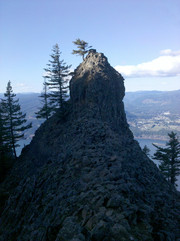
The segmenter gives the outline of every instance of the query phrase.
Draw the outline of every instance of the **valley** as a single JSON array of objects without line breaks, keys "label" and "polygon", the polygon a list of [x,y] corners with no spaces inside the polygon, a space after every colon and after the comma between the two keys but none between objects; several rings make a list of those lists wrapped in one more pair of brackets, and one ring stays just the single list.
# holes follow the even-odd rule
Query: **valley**
[{"label": "valley", "polygon": [[[172,131],[176,132],[180,137],[180,90],[176,91],[149,91],[127,92],[124,98],[124,102],[127,120],[134,135],[136,139],[149,140],[158,140],[167,141],[167,134]],[[32,122],[33,127],[26,132],[26,140],[20,141],[20,148],[18,151],[19,153],[24,144],[28,144],[33,136],[38,127],[42,124],[44,120],[36,119],[35,114],[41,106],[40,98],[39,97],[40,93],[21,93],[17,94],[23,113],[26,113],[28,122]],[[3,94],[0,94],[0,98],[3,98]]]}]

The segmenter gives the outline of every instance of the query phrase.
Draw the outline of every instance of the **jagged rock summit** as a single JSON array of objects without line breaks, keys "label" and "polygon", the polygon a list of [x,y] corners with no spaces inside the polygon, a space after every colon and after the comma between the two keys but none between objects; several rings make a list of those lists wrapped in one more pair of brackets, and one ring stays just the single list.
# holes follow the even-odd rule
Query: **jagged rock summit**
[{"label": "jagged rock summit", "polygon": [[26,147],[9,175],[0,188],[9,190],[8,197],[0,219],[0,240],[11,241],[15,240],[48,241],[125,241],[178,240],[178,192],[165,181],[155,164],[143,153],[128,127],[124,110],[123,99],[125,90],[122,76],[110,66],[105,56],[101,53],[91,50],[83,62],[75,71],[70,84],[70,108],[66,118],[60,119],[56,114],[43,124],[37,131],[30,145]]},{"label": "jagged rock summit", "polygon": [[89,117],[96,118],[103,121],[108,122],[112,128],[118,130],[119,134],[122,130],[125,135],[125,131],[128,127],[125,115],[123,102],[122,101],[125,94],[124,81],[123,77],[109,64],[106,57],[102,53],[98,53],[94,50],[91,50],[88,55],[80,66],[75,70],[75,74],[71,81],[70,86],[71,102],[72,100],[74,114],[75,113],[87,112]]}]

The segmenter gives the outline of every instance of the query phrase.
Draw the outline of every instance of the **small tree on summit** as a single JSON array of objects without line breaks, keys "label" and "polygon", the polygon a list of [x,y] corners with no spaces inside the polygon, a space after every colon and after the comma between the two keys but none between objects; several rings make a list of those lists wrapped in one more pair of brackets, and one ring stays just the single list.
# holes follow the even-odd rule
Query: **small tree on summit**
[{"label": "small tree on summit", "polygon": [[78,50],[73,50],[72,54],[76,54],[82,56],[82,57],[84,61],[84,59],[85,54],[90,50],[88,49],[92,48],[92,46],[88,46],[88,43],[83,40],[81,40],[78,38],[79,39],[75,39],[77,40],[72,42],[76,45],[77,45]]},{"label": "small tree on summit", "polygon": [[10,147],[14,154],[15,159],[17,157],[16,152],[16,148],[20,145],[16,143],[21,139],[24,138],[24,131],[32,127],[32,123],[31,123],[27,125],[23,125],[25,124],[27,120],[25,119],[26,115],[21,112],[21,108],[19,104],[19,99],[14,99],[16,96],[13,92],[11,85],[11,84],[10,80],[7,85],[7,89],[5,95],[4,93],[5,99],[2,99],[2,103],[1,105],[3,110],[2,114],[1,114],[5,124],[4,127],[6,134],[5,144],[9,147]]},{"label": "small tree on summit", "polygon": [[166,147],[158,147],[157,145],[153,144],[157,149],[154,155],[153,159],[159,160],[161,162],[159,166],[159,168],[162,173],[168,181],[175,185],[175,183],[177,179],[176,177],[180,174],[180,143],[176,135],[178,135],[176,133],[172,132],[168,134],[169,138],[169,140],[166,144]]}]

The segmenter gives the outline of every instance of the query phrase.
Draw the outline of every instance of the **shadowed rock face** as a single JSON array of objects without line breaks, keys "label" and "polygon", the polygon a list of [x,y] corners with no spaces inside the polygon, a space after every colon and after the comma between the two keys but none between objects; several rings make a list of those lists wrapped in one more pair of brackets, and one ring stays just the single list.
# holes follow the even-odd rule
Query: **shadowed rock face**
[{"label": "shadowed rock face", "polygon": [[94,118],[98,118],[109,123],[113,129],[117,129],[119,133],[123,131],[124,134],[125,129],[128,127],[125,115],[123,102],[122,101],[125,94],[124,81],[123,77],[113,68],[109,64],[106,57],[101,53],[96,53],[96,51],[91,51],[88,55],[82,64],[75,70],[75,74],[71,81],[70,87],[71,99],[73,104],[73,108],[74,112],[80,113],[83,111],[87,111],[90,117]]},{"label": "shadowed rock face", "polygon": [[9,196],[0,219],[0,240],[30,240],[35,241],[40,240],[65,241],[72,240],[113,241],[178,240],[178,193],[165,181],[155,165],[141,150],[128,127],[123,107],[124,87],[122,76],[111,67],[103,54],[91,50],[81,65],[76,69],[70,84],[71,98],[71,108],[65,120],[61,120],[58,116],[54,116],[40,127],[30,145],[24,149],[22,154],[7,178],[1,185],[1,190],[9,190]]}]

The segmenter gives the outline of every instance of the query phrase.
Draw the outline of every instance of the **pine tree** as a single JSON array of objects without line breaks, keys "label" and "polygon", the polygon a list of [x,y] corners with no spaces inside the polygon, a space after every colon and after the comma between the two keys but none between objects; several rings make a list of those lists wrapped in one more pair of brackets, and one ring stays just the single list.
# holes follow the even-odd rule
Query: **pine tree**
[{"label": "pine tree", "polygon": [[4,147],[5,141],[5,131],[4,124],[5,124],[2,117],[3,112],[2,108],[2,104],[0,102],[0,153],[1,155]]},{"label": "pine tree", "polygon": [[12,152],[10,147],[7,142],[8,138],[6,131],[5,125],[6,123],[4,119],[3,118],[3,111],[1,101],[0,104],[0,182],[3,181],[3,180],[6,175],[7,171],[11,168],[12,164]]},{"label": "pine tree", "polygon": [[147,156],[151,155],[148,153],[150,153],[150,149],[146,146],[148,145],[145,145],[142,150]]},{"label": "pine tree", "polygon": [[48,85],[47,87],[46,78],[48,77],[44,77],[43,89],[43,93],[40,94],[42,95],[38,96],[43,99],[41,100],[43,104],[42,108],[37,112],[34,114],[36,114],[36,118],[40,118],[48,120],[51,115],[51,114],[53,111],[53,110],[50,105],[49,102]]},{"label": "pine tree", "polygon": [[2,181],[5,175],[6,170],[5,166],[5,162],[4,158],[5,160],[4,154],[5,156],[6,151],[4,143],[4,135],[5,137],[4,126],[2,116],[2,112],[1,103],[0,106],[0,182]]},{"label": "pine tree", "polygon": [[6,133],[6,139],[5,144],[12,149],[15,158],[17,158],[16,151],[16,147],[20,146],[17,142],[21,139],[24,138],[24,131],[32,127],[32,123],[26,125],[24,124],[28,121],[25,119],[26,115],[21,112],[21,108],[19,104],[19,99],[15,99],[16,95],[14,94],[12,88],[10,80],[7,85],[7,89],[5,94],[4,95],[5,99],[2,99],[2,107],[3,111],[2,115],[3,119],[5,122],[5,126],[4,126]]},{"label": "pine tree", "polygon": [[161,172],[162,172],[166,179],[174,185],[177,180],[177,178],[176,178],[180,173],[180,143],[176,135],[178,135],[176,133],[172,132],[168,134],[169,138],[169,140],[166,144],[166,147],[158,147],[157,145],[153,144],[157,149],[154,155],[153,159],[159,160],[160,162],[159,168]]},{"label": "pine tree", "polygon": [[48,68],[45,69],[46,73],[47,80],[46,83],[49,88],[50,92],[49,95],[50,101],[50,105],[55,109],[60,109],[60,113],[64,113],[66,108],[65,106],[68,95],[68,79],[67,79],[69,72],[69,70],[71,66],[66,65],[65,61],[60,59],[61,52],[60,52],[58,44],[54,45],[52,51],[53,53],[49,56],[51,56],[51,60],[49,60],[49,64],[47,64]]},{"label": "pine tree", "polygon": [[78,38],[79,39],[75,39],[77,40],[72,42],[76,45],[77,45],[78,50],[73,50],[72,54],[76,54],[82,56],[82,57],[84,61],[84,59],[85,54],[90,50],[88,49],[92,48],[92,46],[88,46],[88,43],[83,40],[81,40]]}]

